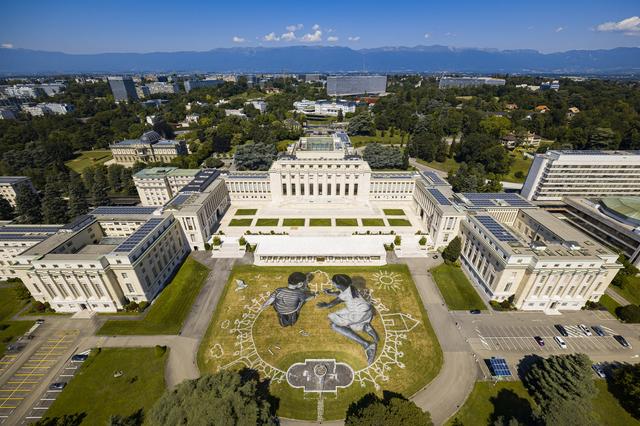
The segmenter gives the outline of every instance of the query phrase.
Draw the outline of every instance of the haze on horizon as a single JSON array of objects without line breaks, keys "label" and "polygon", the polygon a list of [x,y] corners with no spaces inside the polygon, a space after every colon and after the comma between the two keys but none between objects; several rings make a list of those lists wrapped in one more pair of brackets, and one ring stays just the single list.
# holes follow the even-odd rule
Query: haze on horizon
[{"label": "haze on horizon", "polygon": [[350,47],[355,49],[392,46],[441,45],[460,47],[511,49],[535,49],[544,53],[580,49],[605,49],[640,46],[640,8],[637,2],[628,0],[558,2],[542,0],[536,4],[490,0],[479,2],[464,0],[454,5],[413,0],[387,7],[360,0],[347,2],[331,0],[316,5],[283,0],[275,4],[250,0],[240,4],[186,0],[179,3],[162,0],[131,3],[121,0],[107,2],[71,0],[60,3],[40,0],[5,3],[0,20],[0,44],[2,48],[20,48],[71,53],[204,51],[220,47],[249,46],[333,45]]}]

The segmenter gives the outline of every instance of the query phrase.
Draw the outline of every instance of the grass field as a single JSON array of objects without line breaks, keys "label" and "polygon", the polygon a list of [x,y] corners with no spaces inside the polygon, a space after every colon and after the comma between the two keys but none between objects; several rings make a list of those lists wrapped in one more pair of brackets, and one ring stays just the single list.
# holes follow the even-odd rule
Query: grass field
[{"label": "grass field", "polygon": [[14,341],[28,330],[34,323],[34,321],[11,321],[10,319],[22,309],[28,302],[19,300],[16,296],[15,289],[16,285],[9,285],[0,287],[0,359],[4,354],[6,349],[6,345]]},{"label": "grass field", "polygon": [[626,299],[629,303],[633,304],[640,305],[640,277],[636,277],[629,278],[627,283],[624,288],[613,286],[610,287],[617,293]]},{"label": "grass field", "polygon": [[622,306],[607,294],[603,294],[599,300],[599,303],[603,305],[607,310],[609,312],[615,317],[617,318],[616,312],[615,311],[617,307]]},{"label": "grass field", "polygon": [[238,209],[235,213],[236,216],[252,216],[256,214],[257,213],[257,209]]},{"label": "grass field", "polygon": [[[316,306],[317,301],[330,301],[332,296],[321,294],[303,306],[298,322],[292,327],[280,328],[274,308],[269,307],[254,317],[252,313],[274,289],[286,285],[287,276],[293,271],[314,272],[309,287],[312,292],[330,288],[330,276],[337,272],[349,274],[359,286],[373,292],[373,297],[385,306],[379,305],[372,324],[380,336],[376,363],[367,372],[389,359],[381,356],[389,331],[385,333],[381,315],[390,315],[386,321],[387,327],[404,327],[406,320],[415,327],[403,333],[407,337],[398,348],[404,368],[397,364],[387,364],[384,373],[389,379],[378,378],[381,389],[399,392],[409,397],[434,378],[442,364],[442,353],[410,274],[405,265],[391,265],[379,267],[324,267],[320,269],[299,267],[260,267],[244,265],[234,268],[198,353],[198,364],[202,373],[215,372],[223,368],[266,367],[270,378],[274,376],[273,367],[285,372],[291,364],[313,358],[329,358],[348,363],[356,372],[367,367],[365,354],[360,346],[333,331],[329,326],[328,313],[343,308],[321,309]],[[315,420],[317,400],[290,386],[284,381],[272,380],[270,392],[280,399],[278,414],[284,417]],[[368,381],[363,388],[355,381],[350,387],[338,390],[337,398],[327,397],[324,402],[324,418],[328,420],[343,418],[349,403],[376,389]],[[245,290],[235,291],[235,279],[243,279],[249,285]],[[250,338],[242,331],[232,330],[241,326],[248,327],[251,332]],[[252,358],[238,358],[243,353]],[[412,317],[396,316],[402,314]]]},{"label": "grass field", "polygon": [[358,222],[357,219],[353,218],[337,218],[336,221],[336,226],[358,226]]},{"label": "grass field", "polygon": [[33,321],[5,321],[0,323],[0,359],[4,356],[6,349],[7,344],[14,342],[17,338],[21,336],[33,326],[35,322]]},{"label": "grass field", "polygon": [[101,327],[97,334],[102,335],[147,335],[178,334],[182,327],[184,321],[209,272],[208,268],[190,257],[183,264],[173,279],[160,294],[149,308],[149,311],[144,319],[138,320],[109,320]]},{"label": "grass field", "polygon": [[[382,136],[382,133],[379,129],[376,133],[376,136],[365,136],[355,135],[350,137],[352,144],[356,147],[368,144],[369,143],[376,142],[384,144],[395,144],[400,145],[402,141],[400,131],[396,130],[394,133],[394,136],[390,136],[390,132],[388,131],[385,132],[385,136]],[[408,139],[405,135],[404,142],[406,143]]]},{"label": "grass field", "polygon": [[229,223],[229,226],[251,226],[253,219],[251,218],[244,218],[242,219],[231,219]]},{"label": "grass field", "polygon": [[430,270],[430,271],[447,305],[450,310],[458,310],[487,309],[485,305],[478,294],[459,267],[453,266],[444,263]]},{"label": "grass field", "polygon": [[404,219],[388,218],[387,221],[390,227],[391,226],[411,226],[411,222],[408,220]]},{"label": "grass field", "polygon": [[[89,358],[85,361],[76,375],[68,384],[46,413],[46,417],[55,417],[67,414],[84,413],[83,425],[106,425],[110,415],[128,416],[141,409],[146,413],[165,390],[164,372],[168,351],[158,357],[154,348],[105,348],[98,351],[94,349]],[[125,373],[120,377],[114,378],[114,371],[121,371]]]},{"label": "grass field", "polygon": [[[520,424],[533,424],[532,417],[534,402],[521,381],[513,382],[498,382],[494,386],[493,382],[476,382],[473,390],[465,403],[456,414],[446,423],[451,426],[456,418],[464,425],[491,425],[501,416],[506,420],[515,417]],[[606,426],[625,426],[640,425],[638,421],[632,418],[620,405],[613,395],[607,389],[607,383],[603,380],[596,380],[596,386],[598,393],[592,401],[593,407],[592,417],[598,424]]]},{"label": "grass field", "polygon": [[7,284],[7,286],[0,287],[0,321],[8,320],[20,311],[28,302],[19,300],[16,296],[16,290],[15,292],[16,285],[12,284]]},{"label": "grass field", "polygon": [[362,225],[367,227],[380,226],[385,226],[384,220],[380,218],[363,218],[362,220],[361,218],[362,224]]},{"label": "grass field", "polygon": [[303,218],[287,218],[283,219],[283,226],[294,227],[298,227],[305,226],[305,219]]},{"label": "grass field", "polygon": [[309,221],[309,226],[314,227],[326,227],[331,226],[331,219],[329,218],[310,218]]},{"label": "grass field", "polygon": [[107,150],[95,150],[91,151],[83,151],[78,157],[68,161],[65,164],[67,167],[78,173],[82,173],[83,170],[90,166],[102,164],[112,159],[111,151]]},{"label": "grass field", "polygon": [[271,226],[273,227],[278,226],[279,220],[278,218],[258,218],[256,222],[256,226]]},{"label": "grass field", "polygon": [[402,209],[383,209],[384,214],[388,216],[404,216],[405,214],[404,210]]},{"label": "grass field", "polygon": [[421,159],[415,159],[420,164],[425,165],[429,167],[449,173],[453,173],[459,168],[459,164],[455,160],[451,158],[447,158],[445,162],[438,162],[436,161],[428,162]]},{"label": "grass field", "polygon": [[[513,160],[508,174],[504,176],[502,180],[510,182],[522,183],[525,181],[528,171],[533,160],[528,158],[525,158],[522,151],[516,150],[511,153],[510,155]],[[518,172],[522,172],[523,177],[517,177],[514,175]]]}]

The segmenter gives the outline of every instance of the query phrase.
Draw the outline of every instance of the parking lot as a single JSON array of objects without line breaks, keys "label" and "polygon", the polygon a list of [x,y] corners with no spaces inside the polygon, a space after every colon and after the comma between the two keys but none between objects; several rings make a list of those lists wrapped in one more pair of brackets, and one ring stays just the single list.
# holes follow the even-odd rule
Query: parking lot
[{"label": "parking lot", "polygon": [[[61,331],[51,336],[39,346],[31,356],[27,359],[13,375],[0,386],[0,423],[4,423],[11,419],[14,412],[30,395],[42,382],[50,371],[67,351],[74,341],[79,333],[76,329],[71,331]],[[10,366],[13,360],[8,360]]]},{"label": "parking lot", "polygon": [[19,354],[7,354],[0,358],[0,374],[1,376],[4,372],[6,370],[14,363],[17,358]]},{"label": "parking lot", "polygon": [[[567,348],[563,349],[553,340],[554,336],[560,336],[559,332],[551,325],[507,326],[492,326],[479,324],[474,330],[475,336],[470,336],[468,340],[475,351],[487,351],[545,353],[559,353],[568,352],[609,353],[613,351],[623,351],[628,350],[620,345],[612,336],[616,332],[605,326],[601,326],[607,336],[587,336],[575,325],[563,324],[569,336],[561,338],[566,342]],[[544,346],[540,346],[534,339],[533,336],[540,336],[544,341]]]}]

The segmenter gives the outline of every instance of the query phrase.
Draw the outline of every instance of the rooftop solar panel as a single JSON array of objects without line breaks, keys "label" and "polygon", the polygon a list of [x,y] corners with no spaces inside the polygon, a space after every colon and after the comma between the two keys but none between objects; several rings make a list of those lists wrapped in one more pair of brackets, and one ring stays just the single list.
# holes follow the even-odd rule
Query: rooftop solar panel
[{"label": "rooftop solar panel", "polygon": [[6,233],[0,235],[0,240],[5,240],[16,241],[20,240],[27,241],[39,241],[48,238],[48,235],[36,235],[14,234]]},{"label": "rooftop solar panel", "polygon": [[426,178],[436,185],[448,185],[448,183],[442,179],[439,175],[434,172],[430,171],[424,171],[420,173]]},{"label": "rooftop solar panel", "polygon": [[130,206],[129,206],[99,206],[89,213],[95,215],[120,215],[118,214],[127,215],[146,215],[154,213],[157,209],[157,207]]},{"label": "rooftop solar panel", "polygon": [[505,359],[503,358],[498,358],[492,357],[489,361],[493,376],[506,377],[511,376],[511,372]]},{"label": "rooftop solar panel", "polygon": [[448,206],[453,204],[447,199],[448,198],[437,189],[433,188],[429,188],[428,190],[440,205]]},{"label": "rooftop solar panel", "polygon": [[154,218],[150,219],[142,225],[130,236],[115,249],[114,252],[129,252],[153,230],[159,224],[164,220],[161,218]]},{"label": "rooftop solar panel", "polygon": [[490,232],[500,241],[505,242],[517,242],[518,240],[509,231],[496,221],[493,217],[489,216],[478,215],[474,217]]},{"label": "rooftop solar panel", "polygon": [[55,233],[62,227],[58,226],[30,226],[32,227],[26,226],[5,226],[0,228],[0,234],[11,233]]}]

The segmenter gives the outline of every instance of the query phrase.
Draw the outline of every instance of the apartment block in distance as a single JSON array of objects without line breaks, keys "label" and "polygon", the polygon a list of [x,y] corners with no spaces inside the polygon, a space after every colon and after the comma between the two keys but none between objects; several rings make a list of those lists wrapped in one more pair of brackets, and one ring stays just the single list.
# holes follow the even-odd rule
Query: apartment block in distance
[{"label": "apartment block in distance", "polygon": [[344,96],[370,94],[381,94],[386,92],[387,80],[387,75],[341,75],[337,76],[328,76],[326,86],[328,96]]},{"label": "apartment block in distance", "polygon": [[211,88],[216,87],[224,83],[224,80],[212,79],[206,80],[185,80],[184,83],[185,92],[189,93],[192,90],[200,88]]},{"label": "apartment block in distance", "polygon": [[0,176],[0,197],[1,197],[8,201],[11,206],[15,208],[16,204],[16,189],[21,185],[26,185],[30,187],[34,192],[35,190],[31,182],[30,178],[23,176]]},{"label": "apartment block in distance", "polygon": [[520,194],[526,199],[540,202],[551,201],[561,201],[563,197],[640,196],[640,151],[609,151],[587,150],[553,150],[543,154],[536,154]]},{"label": "apartment block in distance", "polygon": [[130,100],[138,100],[138,96],[136,90],[135,83],[131,77],[115,76],[109,76],[108,80],[112,93],[116,102],[126,102]]},{"label": "apartment block in distance", "polygon": [[439,89],[455,88],[476,87],[485,85],[496,86],[503,86],[506,84],[506,80],[497,78],[485,77],[442,77],[439,82]]},{"label": "apartment block in distance", "polygon": [[127,166],[131,166],[137,162],[147,163],[148,162],[162,162],[167,163],[179,156],[186,155],[188,151],[185,141],[181,140],[164,140],[156,131],[147,131],[139,139],[125,140],[111,144],[110,147],[115,163]]}]

